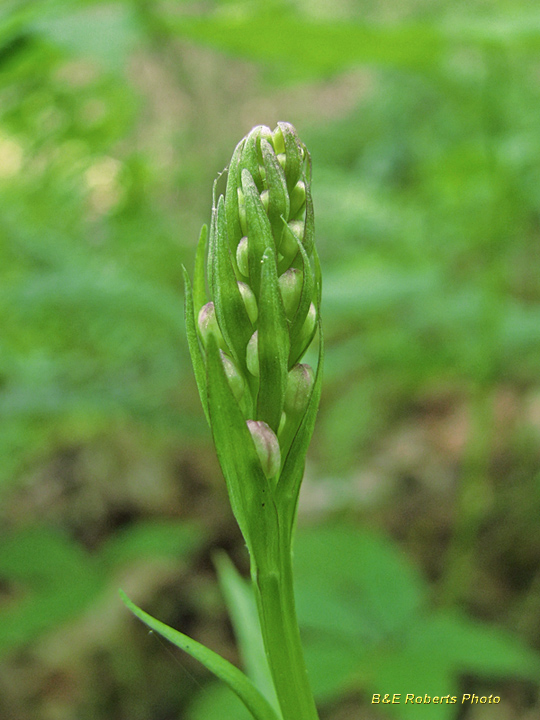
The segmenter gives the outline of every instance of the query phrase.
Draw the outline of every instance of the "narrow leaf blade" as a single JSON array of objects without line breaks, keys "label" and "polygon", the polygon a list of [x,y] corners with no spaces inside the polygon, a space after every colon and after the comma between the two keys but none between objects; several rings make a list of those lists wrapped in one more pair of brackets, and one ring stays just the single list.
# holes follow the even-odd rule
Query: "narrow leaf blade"
[{"label": "narrow leaf blade", "polygon": [[242,140],[235,149],[228,170],[225,200],[225,209],[228,239],[231,252],[235,253],[239,242],[243,234],[241,228],[239,216],[239,202],[238,198],[239,182],[239,177],[238,172],[241,155],[245,140]]},{"label": "narrow leaf blade", "polygon": [[316,377],[308,407],[292,443],[281,473],[276,490],[276,503],[288,508],[289,516],[287,520],[290,524],[289,532],[292,532],[299,492],[304,470],[306,453],[313,433],[321,394],[324,356],[324,346],[321,323],[319,319],[319,356]]},{"label": "narrow leaf blade", "polygon": [[208,345],[207,360],[207,382],[209,411],[215,446],[226,483],[232,509],[252,556],[260,562],[276,552],[273,543],[278,534],[277,527],[277,515],[270,487],[264,474],[248,427],[227,380],[217,346],[212,337]]},{"label": "narrow leaf blade", "polygon": [[259,297],[261,278],[261,262],[266,249],[274,246],[274,242],[270,222],[262,204],[256,184],[248,170],[243,170],[241,177],[245,203],[248,231],[248,243],[249,253],[248,257],[251,285],[257,298]]},{"label": "narrow leaf blade", "polygon": [[293,319],[290,333],[292,340],[289,356],[289,367],[292,367],[299,359],[306,347],[306,341],[301,336],[301,330],[309,311],[311,303],[314,298],[315,278],[307,254],[301,242],[297,244],[302,258],[303,276],[303,284],[298,309]]},{"label": "narrow leaf blade", "polygon": [[208,424],[210,422],[209,418],[206,385],[206,373],[205,366],[199,342],[195,321],[193,295],[189,276],[185,267],[183,267],[184,279],[185,315],[186,334],[188,342],[188,346],[201,401]]},{"label": "narrow leaf blade", "polygon": [[196,254],[195,267],[193,285],[193,291],[194,309],[196,315],[206,302],[205,281],[205,266],[208,230],[208,226],[204,224],[201,229]]},{"label": "narrow leaf blade", "polygon": [[281,720],[266,699],[249,679],[236,667],[213,651],[189,637],[154,618],[136,606],[121,589],[120,596],[125,604],[132,613],[147,626],[173,644],[189,654],[201,663],[228,686],[240,699],[248,709],[256,720]]},{"label": "narrow leaf blade", "polygon": [[287,378],[289,347],[289,337],[286,318],[278,282],[275,256],[272,249],[268,248],[263,257],[259,311],[258,351],[260,379],[257,413],[258,419],[265,421],[276,433],[280,423]]},{"label": "narrow leaf blade", "polygon": [[246,310],[238,285],[234,271],[226,233],[225,210],[223,195],[218,200],[215,229],[216,236],[214,251],[214,276],[213,296],[218,320],[223,336],[235,359],[245,375],[247,374],[246,357],[246,350],[247,344],[253,332],[253,327]]}]

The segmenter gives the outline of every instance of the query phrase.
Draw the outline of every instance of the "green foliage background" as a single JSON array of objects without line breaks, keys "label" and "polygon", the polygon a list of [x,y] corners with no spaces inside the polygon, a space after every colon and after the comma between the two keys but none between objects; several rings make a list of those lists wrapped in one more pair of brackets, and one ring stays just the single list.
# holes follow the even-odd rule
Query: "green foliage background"
[{"label": "green foliage background", "polygon": [[[200,225],[209,219],[212,181],[225,165],[236,142],[255,124],[291,120],[312,152],[318,245],[324,272],[324,322],[327,345],[325,388],[303,494],[298,535],[298,601],[314,685],[326,720],[402,718],[533,719],[539,714],[540,588],[540,90],[540,15],[532,4],[514,0],[469,3],[384,0],[194,2],[5,0],[0,15],[0,716],[16,720],[242,718],[241,711],[190,659],[169,652],[128,617],[115,592],[119,586],[154,614],[240,663],[212,566],[212,548],[223,547],[246,570],[244,550],[231,514],[192,378],[182,320],[182,262],[191,268]],[[376,706],[369,703],[375,693],[498,694],[502,703],[494,706]]]}]

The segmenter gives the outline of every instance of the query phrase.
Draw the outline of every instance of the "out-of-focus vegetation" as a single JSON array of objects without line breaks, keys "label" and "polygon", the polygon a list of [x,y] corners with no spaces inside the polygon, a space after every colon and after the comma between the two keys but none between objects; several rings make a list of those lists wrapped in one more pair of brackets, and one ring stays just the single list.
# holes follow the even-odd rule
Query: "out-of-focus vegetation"
[{"label": "out-of-focus vegetation", "polygon": [[[224,547],[245,570],[244,550],[235,528],[192,378],[182,321],[182,262],[191,268],[199,227],[208,220],[212,184],[239,139],[255,124],[293,121],[312,152],[318,245],[324,270],[324,321],[327,343],[325,390],[302,499],[297,550],[299,608],[313,680],[325,720],[401,718],[531,720],[539,715],[540,582],[540,16],[531,3],[337,0],[333,2],[191,2],[6,0],[0,11],[0,717],[19,720],[189,720],[242,718],[242,711],[190,659],[172,654],[133,622],[115,594],[119,585],[152,613],[239,662],[212,563],[213,548]],[[498,706],[370,705],[371,693],[499,695]]]}]

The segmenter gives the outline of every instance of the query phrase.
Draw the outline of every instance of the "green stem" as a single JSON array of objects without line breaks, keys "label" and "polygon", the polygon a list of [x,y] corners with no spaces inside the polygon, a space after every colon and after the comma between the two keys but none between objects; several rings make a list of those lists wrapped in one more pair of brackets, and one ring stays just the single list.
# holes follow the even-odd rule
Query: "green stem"
[{"label": "green stem", "polygon": [[279,545],[279,564],[270,570],[258,569],[253,579],[264,644],[267,657],[284,720],[318,720],[318,715],[309,681],[302,648],[296,613],[293,584],[291,545],[287,538],[281,537]]}]

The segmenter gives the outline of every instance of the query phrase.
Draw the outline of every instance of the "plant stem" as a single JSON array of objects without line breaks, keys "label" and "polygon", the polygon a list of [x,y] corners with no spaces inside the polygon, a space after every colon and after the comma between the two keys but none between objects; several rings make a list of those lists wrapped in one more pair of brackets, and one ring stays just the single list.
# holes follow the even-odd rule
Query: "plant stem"
[{"label": "plant stem", "polygon": [[265,650],[284,720],[318,720],[318,715],[308,677],[297,620],[294,596],[291,545],[287,537],[281,537],[279,545],[279,564],[270,570],[258,569],[253,579]]}]

